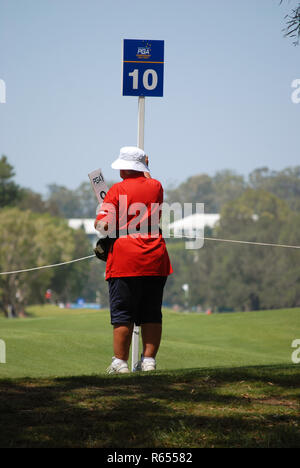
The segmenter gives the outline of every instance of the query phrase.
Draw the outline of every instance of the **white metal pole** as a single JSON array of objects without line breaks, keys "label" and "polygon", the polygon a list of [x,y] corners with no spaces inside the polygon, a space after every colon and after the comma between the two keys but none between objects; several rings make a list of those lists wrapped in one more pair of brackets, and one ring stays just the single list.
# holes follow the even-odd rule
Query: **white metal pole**
[{"label": "white metal pole", "polygon": [[[138,101],[138,130],[137,145],[140,149],[144,150],[144,137],[145,115],[145,96],[139,96]],[[134,325],[134,328],[132,338],[132,371],[134,371],[135,367],[138,362],[139,358],[139,345],[140,327]]]},{"label": "white metal pole", "polygon": [[145,116],[145,97],[143,96],[139,96],[138,101],[138,134],[137,145],[140,149],[144,150],[144,136]]}]

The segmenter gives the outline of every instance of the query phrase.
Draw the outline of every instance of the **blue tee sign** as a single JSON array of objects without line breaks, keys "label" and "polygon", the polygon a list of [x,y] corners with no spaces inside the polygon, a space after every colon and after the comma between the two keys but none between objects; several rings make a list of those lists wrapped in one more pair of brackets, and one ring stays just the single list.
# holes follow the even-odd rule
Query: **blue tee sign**
[{"label": "blue tee sign", "polygon": [[122,92],[123,96],[154,96],[163,97],[163,92],[164,57],[164,41],[156,40],[139,40],[123,39],[123,59],[122,76]]}]

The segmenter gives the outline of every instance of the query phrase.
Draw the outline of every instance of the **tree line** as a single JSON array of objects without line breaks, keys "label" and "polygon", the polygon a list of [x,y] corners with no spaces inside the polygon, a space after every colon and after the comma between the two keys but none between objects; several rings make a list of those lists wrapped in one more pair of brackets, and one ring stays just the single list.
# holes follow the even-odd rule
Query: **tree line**
[{"label": "tree line", "polygon": [[[184,250],[184,242],[174,240],[168,244],[175,274],[169,278],[165,300],[171,304],[178,303],[181,307],[209,309],[216,311],[251,310],[270,309],[300,306],[300,250],[277,247],[228,243],[206,240],[203,247],[197,251]],[[247,189],[239,198],[224,205],[220,212],[221,216],[219,224],[213,229],[206,229],[205,237],[212,238],[300,246],[300,217],[299,212],[291,210],[287,203],[269,192],[261,189]],[[182,289],[182,284],[189,284],[189,292],[188,299]]]},{"label": "tree line", "polygon": [[[271,309],[281,307],[294,307],[300,305],[300,251],[281,248],[231,244],[205,241],[204,247],[198,250],[185,250],[185,240],[166,239],[174,271],[168,280],[164,297],[166,305],[195,310],[211,309],[215,311]],[[221,213],[220,222],[212,229],[205,228],[205,237],[211,237],[259,242],[300,245],[300,165],[280,171],[273,171],[267,168],[258,168],[246,177],[229,170],[221,171],[212,176],[201,174],[191,177],[176,187],[166,187],[165,192],[165,202],[205,203],[205,213]],[[74,230],[68,227],[67,218],[94,218],[97,203],[88,181],[83,183],[75,190],[54,184],[50,185],[46,197],[27,188],[18,186],[14,180],[15,170],[3,155],[0,161],[0,271],[10,271],[66,261],[92,254],[92,246],[82,229]],[[104,280],[104,263],[93,259],[56,268],[0,277],[0,307],[5,314],[11,305],[18,315],[24,313],[27,304],[44,303],[46,290],[51,289],[55,300],[63,303],[72,302],[82,296],[87,302],[99,300],[103,306],[107,306],[107,286]],[[182,288],[188,284],[188,290]]]},{"label": "tree line", "polygon": [[[30,189],[18,186],[14,181],[15,171],[4,155],[0,160],[0,271],[12,271],[59,263],[90,255],[92,251],[92,246],[83,229],[74,230],[69,227],[63,207],[70,206],[72,201],[68,196],[70,191],[60,189],[61,203],[56,201],[56,190],[51,189],[48,197],[44,197]],[[43,269],[25,273],[0,276],[0,310],[7,315],[12,313],[17,316],[25,314],[26,305],[36,303],[42,303],[46,301],[45,294],[49,288],[52,292],[52,301],[56,303],[61,302],[65,304],[75,301],[80,297],[84,297],[88,301],[102,300],[106,301],[106,288],[103,280],[104,266],[92,259],[55,268]],[[94,214],[95,212],[96,200],[94,199]],[[83,213],[77,212],[79,218]]]},{"label": "tree line", "polygon": [[[300,250],[274,247],[232,244],[206,240],[203,247],[197,251],[185,250],[183,241],[169,241],[168,247],[176,274],[169,278],[165,299],[170,304],[176,303],[181,307],[218,311],[271,309],[275,308],[300,306]],[[220,213],[220,222],[213,229],[205,229],[205,237],[300,246],[300,165],[280,171],[273,171],[265,167],[256,169],[246,178],[228,170],[219,172],[211,177],[205,174],[193,176],[177,187],[167,191],[167,199],[172,202],[204,202],[206,213]],[[181,287],[185,284],[189,285],[188,295]]]}]

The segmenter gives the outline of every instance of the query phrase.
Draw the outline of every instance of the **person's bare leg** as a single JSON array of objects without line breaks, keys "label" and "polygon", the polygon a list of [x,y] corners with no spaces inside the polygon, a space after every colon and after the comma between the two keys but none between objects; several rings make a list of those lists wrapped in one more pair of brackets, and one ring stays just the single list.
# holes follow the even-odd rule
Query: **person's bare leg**
[{"label": "person's bare leg", "polygon": [[128,361],[131,342],[133,330],[133,324],[120,324],[114,325],[113,336],[113,342],[114,356],[119,359],[126,361]]},{"label": "person's bare leg", "polygon": [[162,323],[145,323],[141,325],[143,348],[143,357],[150,357],[155,358],[159,348],[161,340],[162,330]]}]

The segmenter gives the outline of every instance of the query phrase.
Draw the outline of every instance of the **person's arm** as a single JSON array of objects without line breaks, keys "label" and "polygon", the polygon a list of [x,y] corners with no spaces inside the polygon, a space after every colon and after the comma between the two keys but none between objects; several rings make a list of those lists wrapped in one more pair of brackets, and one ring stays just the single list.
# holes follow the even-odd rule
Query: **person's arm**
[{"label": "person's arm", "polygon": [[[151,178],[150,172],[144,172],[144,176],[147,178]],[[146,163],[147,167],[149,163],[149,158],[150,157],[146,156]]]}]

